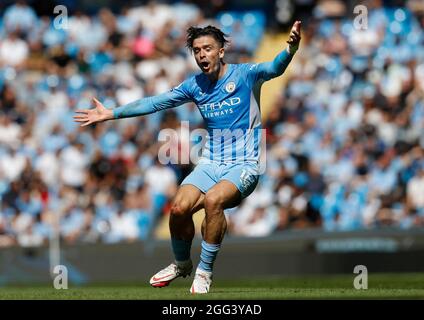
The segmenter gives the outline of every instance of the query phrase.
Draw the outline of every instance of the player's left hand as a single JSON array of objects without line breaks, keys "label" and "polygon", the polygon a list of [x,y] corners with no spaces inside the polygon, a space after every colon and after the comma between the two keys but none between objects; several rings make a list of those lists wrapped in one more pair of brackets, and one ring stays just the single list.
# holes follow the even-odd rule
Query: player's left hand
[{"label": "player's left hand", "polygon": [[289,44],[288,49],[288,51],[291,53],[289,54],[294,54],[298,49],[301,38],[301,21],[295,21],[290,32],[289,39],[287,42]]}]

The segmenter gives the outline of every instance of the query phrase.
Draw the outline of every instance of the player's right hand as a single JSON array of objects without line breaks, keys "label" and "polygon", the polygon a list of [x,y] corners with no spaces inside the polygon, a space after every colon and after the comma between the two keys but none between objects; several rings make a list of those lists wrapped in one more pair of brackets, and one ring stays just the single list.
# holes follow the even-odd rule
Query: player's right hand
[{"label": "player's right hand", "polygon": [[75,111],[76,115],[73,117],[76,122],[82,123],[80,127],[86,126],[91,124],[108,120],[113,119],[113,111],[108,109],[104,107],[102,103],[95,98],[91,99],[96,107],[93,109],[84,109]]}]

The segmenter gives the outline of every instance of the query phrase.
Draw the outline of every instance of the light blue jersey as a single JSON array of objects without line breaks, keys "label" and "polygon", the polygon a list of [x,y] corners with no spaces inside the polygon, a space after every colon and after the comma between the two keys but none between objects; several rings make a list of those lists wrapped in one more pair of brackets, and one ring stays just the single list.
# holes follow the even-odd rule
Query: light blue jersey
[{"label": "light blue jersey", "polygon": [[223,162],[258,161],[260,153],[260,145],[261,121],[259,105],[259,94],[262,81],[258,81],[254,71],[259,66],[251,64],[228,64],[226,74],[215,83],[211,83],[206,75],[200,74],[190,78],[173,90],[177,95],[190,97],[197,106],[205,122],[208,133],[203,150],[202,157],[210,160]]},{"label": "light blue jersey", "polygon": [[173,89],[163,94],[138,100],[129,104],[114,109],[114,118],[130,117],[148,114],[161,110],[174,107],[193,101],[197,106],[205,122],[208,133],[201,158],[221,162],[258,162],[260,157],[261,127],[260,104],[260,91],[262,83],[282,74],[293,57],[284,49],[273,61],[257,64],[228,64],[225,75],[216,82],[211,82],[207,76],[202,73],[191,77]]}]

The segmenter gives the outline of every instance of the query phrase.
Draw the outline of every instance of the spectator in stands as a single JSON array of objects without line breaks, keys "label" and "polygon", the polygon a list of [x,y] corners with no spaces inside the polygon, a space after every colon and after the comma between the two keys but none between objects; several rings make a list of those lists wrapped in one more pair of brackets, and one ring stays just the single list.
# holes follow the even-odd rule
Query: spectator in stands
[{"label": "spectator in stands", "polygon": [[[185,105],[163,117],[159,114],[120,123],[112,123],[81,131],[71,121],[72,110],[88,108],[91,96],[100,96],[108,108],[168,90],[197,69],[193,58],[182,50],[186,26],[218,23],[213,20],[225,5],[224,1],[202,10],[193,3],[157,4],[152,0],[147,6],[128,7],[124,5],[118,15],[105,8],[93,15],[77,10],[68,20],[68,29],[55,29],[51,17],[38,17],[27,1],[19,0],[5,9],[0,25],[0,212],[0,246],[20,245],[40,245],[49,239],[57,212],[63,214],[61,237],[68,243],[147,239],[175,190],[175,185],[189,169],[179,166],[165,167],[155,161],[160,145],[157,141],[159,130],[169,126],[177,130],[192,130],[202,125],[201,116],[192,103]],[[368,30],[355,30],[343,1],[318,2],[305,24],[306,35],[296,64],[292,66],[286,89],[280,94],[264,125],[267,131],[267,171],[259,182],[258,193],[227,216],[231,224],[230,235],[267,236],[274,231],[292,228],[321,227],[325,230],[353,230],[386,226],[409,228],[424,225],[423,191],[424,123],[424,20],[417,1],[408,1],[407,7],[385,7],[382,1],[370,1]],[[247,55],[253,56],[264,26],[258,23],[255,33],[233,14],[233,45],[227,58],[242,61]],[[189,128],[181,126],[180,120],[189,120]],[[176,138],[176,143],[189,144]]]}]

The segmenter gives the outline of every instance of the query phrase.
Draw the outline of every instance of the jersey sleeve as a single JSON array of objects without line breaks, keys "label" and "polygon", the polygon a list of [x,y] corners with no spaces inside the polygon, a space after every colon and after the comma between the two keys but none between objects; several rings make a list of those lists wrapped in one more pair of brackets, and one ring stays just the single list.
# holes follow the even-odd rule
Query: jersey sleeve
[{"label": "jersey sleeve", "polygon": [[293,55],[291,54],[285,49],[276,56],[272,61],[255,64],[247,64],[246,67],[245,72],[247,72],[247,77],[250,83],[255,83],[260,80],[267,81],[271,79],[279,76],[283,74],[292,59]]},{"label": "jersey sleeve", "polygon": [[191,78],[182,83],[178,86],[165,93],[154,96],[143,98],[119,107],[113,109],[113,114],[115,119],[133,117],[145,115],[153,113],[162,110],[179,106],[192,100],[191,89]]}]

